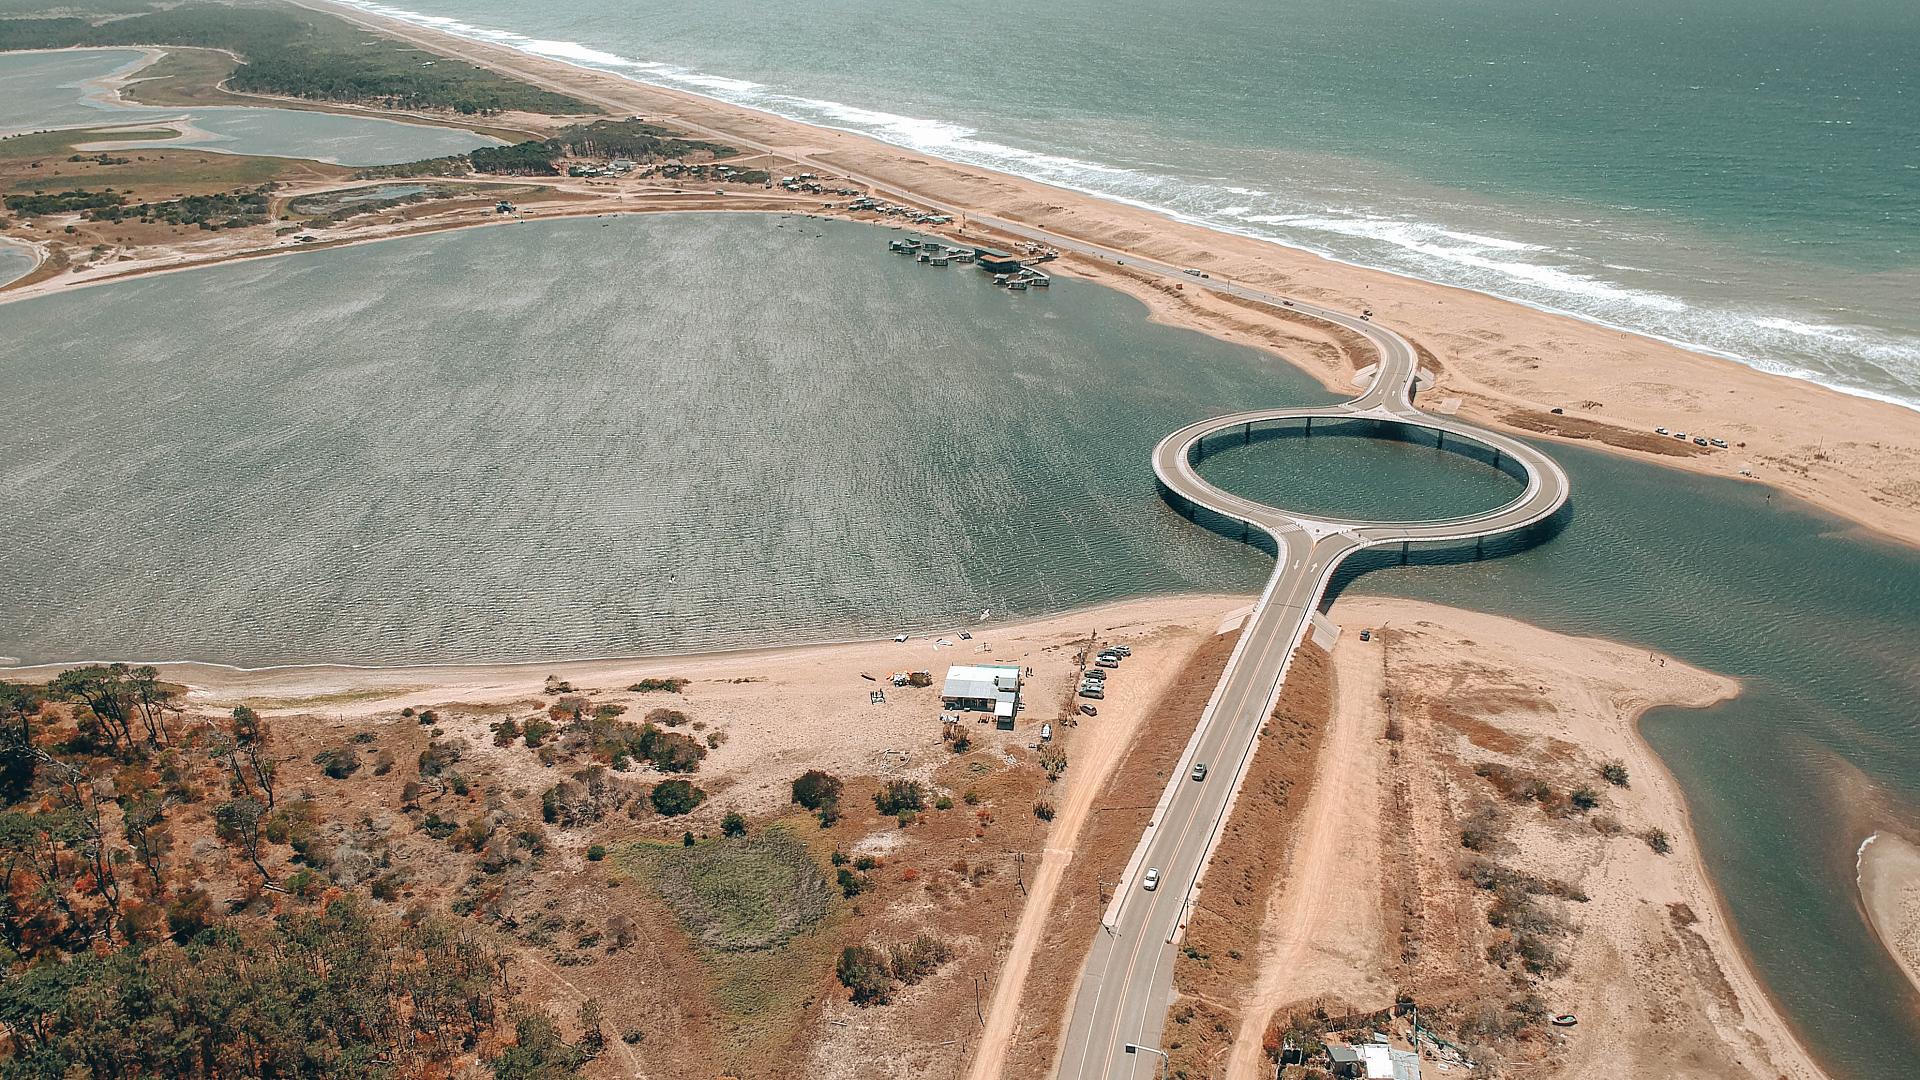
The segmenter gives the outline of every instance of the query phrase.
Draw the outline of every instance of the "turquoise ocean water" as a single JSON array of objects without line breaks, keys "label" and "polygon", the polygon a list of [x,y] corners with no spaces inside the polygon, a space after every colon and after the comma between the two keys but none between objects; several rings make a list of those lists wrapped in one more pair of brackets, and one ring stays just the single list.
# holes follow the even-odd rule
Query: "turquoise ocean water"
[{"label": "turquoise ocean water", "polygon": [[1531,0],[1056,0],[1043,4],[900,4],[877,0],[550,0],[534,6],[513,0],[353,0],[365,7],[460,33],[1160,209],[1170,214],[1679,341],[1762,367],[1913,405],[1920,402],[1920,43],[1920,5],[1906,0],[1622,0],[1601,4],[1549,4]]}]

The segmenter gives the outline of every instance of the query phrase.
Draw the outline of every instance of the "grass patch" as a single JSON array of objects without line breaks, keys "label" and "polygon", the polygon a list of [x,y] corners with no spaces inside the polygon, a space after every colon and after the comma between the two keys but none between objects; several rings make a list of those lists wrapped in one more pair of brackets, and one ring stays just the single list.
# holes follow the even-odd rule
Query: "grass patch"
[{"label": "grass patch", "polygon": [[12,160],[21,161],[75,153],[75,145],[115,141],[148,141],[178,137],[178,132],[169,129],[141,130],[112,130],[90,129],[39,132],[0,138],[0,161]]},{"label": "grass patch", "polygon": [[708,841],[689,847],[642,843],[629,850],[627,865],[640,872],[657,889],[694,940],[707,949],[721,952],[774,949],[820,923],[830,907],[831,885],[807,849],[786,826],[775,825],[754,836]]},{"label": "grass patch", "polygon": [[225,53],[206,49],[172,48],[159,60],[136,74],[133,81],[122,89],[122,97],[137,103],[158,106],[232,105],[238,99],[220,88],[219,83],[233,73],[237,62]]},{"label": "grass patch", "polygon": [[748,837],[704,841],[691,847],[653,843],[628,844],[608,858],[616,868],[653,887],[686,930],[709,974],[711,999],[719,1011],[712,1042],[724,1065],[742,1075],[766,1075],[766,1063],[789,1047],[829,975],[841,944],[832,930],[840,922],[819,857],[789,823],[779,823]]}]

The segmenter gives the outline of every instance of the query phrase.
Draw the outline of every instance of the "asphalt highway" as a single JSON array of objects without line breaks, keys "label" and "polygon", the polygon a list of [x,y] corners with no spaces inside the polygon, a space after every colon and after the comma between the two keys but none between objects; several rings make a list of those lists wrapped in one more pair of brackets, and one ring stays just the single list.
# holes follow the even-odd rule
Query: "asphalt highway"
[{"label": "asphalt highway", "polygon": [[[1220,416],[1179,429],[1158,443],[1151,460],[1158,480],[1176,498],[1245,523],[1275,538],[1276,567],[1105,914],[1080,979],[1058,1075],[1067,1080],[1111,1080],[1159,1075],[1159,1044],[1172,993],[1172,970],[1177,944],[1195,904],[1203,904],[1202,879],[1261,729],[1277,703],[1286,670],[1336,569],[1347,556],[1370,547],[1413,542],[1465,541],[1519,530],[1550,518],[1568,500],[1569,480],[1555,461],[1525,443],[1457,420],[1426,413],[1413,406],[1418,356],[1404,337],[1367,319],[1295,301],[1287,307],[1363,334],[1379,351],[1379,364],[1366,391],[1348,403],[1314,408],[1259,410]],[[1493,451],[1526,472],[1526,488],[1512,503],[1488,513],[1443,521],[1391,523],[1295,514],[1232,495],[1203,480],[1194,467],[1205,441],[1245,437],[1258,425],[1310,419],[1370,421],[1419,427]],[[1242,285],[1205,279],[1201,285],[1277,305],[1285,300]],[[1147,892],[1141,884],[1148,867],[1160,870],[1160,887]],[[1204,781],[1190,778],[1195,762],[1210,766]],[[1144,260],[1128,259],[1128,265],[1179,273]]]}]

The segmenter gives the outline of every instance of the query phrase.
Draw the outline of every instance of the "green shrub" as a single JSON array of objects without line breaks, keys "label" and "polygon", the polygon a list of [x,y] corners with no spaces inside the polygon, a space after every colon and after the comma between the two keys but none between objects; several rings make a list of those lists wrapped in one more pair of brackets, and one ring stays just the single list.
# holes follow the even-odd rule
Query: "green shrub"
[{"label": "green shrub", "polygon": [[663,782],[654,786],[649,798],[656,811],[664,816],[677,816],[690,812],[702,803],[707,794],[687,780],[676,779]]}]

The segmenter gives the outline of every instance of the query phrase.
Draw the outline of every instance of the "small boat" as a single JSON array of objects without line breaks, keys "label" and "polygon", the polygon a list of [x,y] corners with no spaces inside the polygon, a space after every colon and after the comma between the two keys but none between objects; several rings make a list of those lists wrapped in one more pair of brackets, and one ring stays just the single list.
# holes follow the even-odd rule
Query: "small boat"
[{"label": "small boat", "polygon": [[1014,280],[1007,283],[1007,287],[1011,290],[1016,291],[1026,291],[1028,288],[1028,283],[1024,280]]}]

